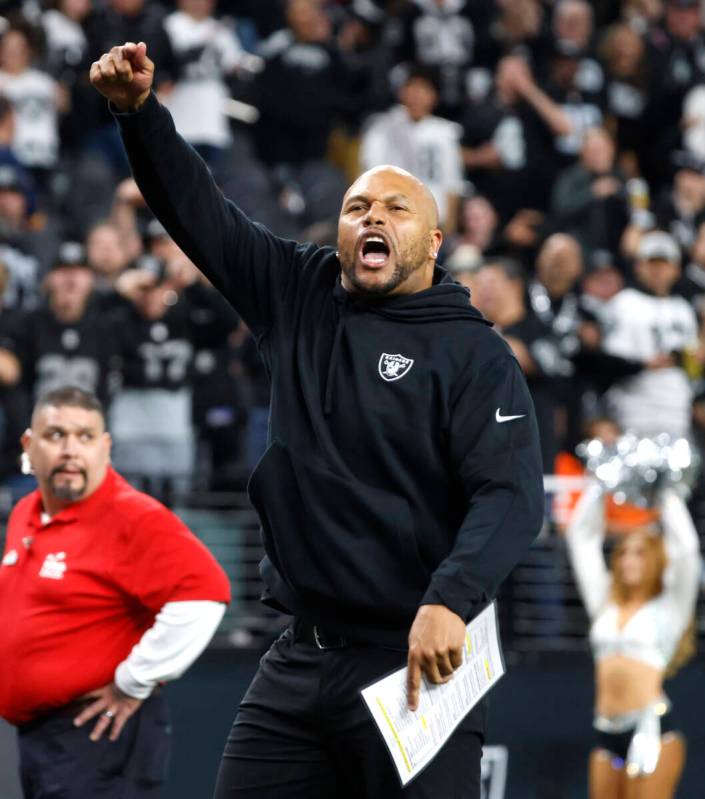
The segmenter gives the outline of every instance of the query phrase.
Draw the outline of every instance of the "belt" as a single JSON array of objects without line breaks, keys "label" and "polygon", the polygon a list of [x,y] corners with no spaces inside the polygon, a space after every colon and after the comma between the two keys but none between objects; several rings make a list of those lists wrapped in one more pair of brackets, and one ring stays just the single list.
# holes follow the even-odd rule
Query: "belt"
[{"label": "belt", "polygon": [[293,628],[294,640],[297,642],[310,644],[322,650],[339,649],[349,646],[351,642],[344,636],[328,628],[324,628],[305,619],[298,617],[293,621]]}]

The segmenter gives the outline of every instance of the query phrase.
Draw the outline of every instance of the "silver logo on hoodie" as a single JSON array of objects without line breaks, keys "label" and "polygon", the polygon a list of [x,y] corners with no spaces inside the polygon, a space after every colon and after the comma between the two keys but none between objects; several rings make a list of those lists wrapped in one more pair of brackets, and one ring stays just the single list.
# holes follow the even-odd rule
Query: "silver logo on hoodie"
[{"label": "silver logo on hoodie", "polygon": [[408,373],[413,365],[414,360],[406,357],[400,354],[391,354],[383,353],[380,358],[378,366],[378,370],[381,377],[386,381],[391,382],[400,379]]}]

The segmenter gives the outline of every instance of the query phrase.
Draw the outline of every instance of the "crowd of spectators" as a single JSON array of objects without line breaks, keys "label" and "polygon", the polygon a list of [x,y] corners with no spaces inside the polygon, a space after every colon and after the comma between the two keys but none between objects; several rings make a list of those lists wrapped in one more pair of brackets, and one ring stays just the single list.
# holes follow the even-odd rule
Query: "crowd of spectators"
[{"label": "crowd of spectators", "polygon": [[646,436],[664,431],[705,441],[705,334],[705,23],[699,0],[225,0],[28,0],[0,3],[0,454],[0,478],[15,494],[23,489],[14,447],[32,401],[41,392],[67,381],[98,392],[108,406],[117,467],[163,498],[188,488],[239,488],[264,446],[269,388],[253,342],[243,324],[153,219],[133,182],[109,109],[87,80],[90,63],[115,44],[143,40],[157,66],[156,90],[181,132],[207,163],[225,193],[248,214],[282,236],[334,244],[338,209],[347,183],[364,169],[383,162],[407,168],[428,183],[438,203],[445,240],[440,258],[506,338],[526,373],[538,411],[546,473],[554,472],[558,453],[571,452],[595,420],[606,418]]}]

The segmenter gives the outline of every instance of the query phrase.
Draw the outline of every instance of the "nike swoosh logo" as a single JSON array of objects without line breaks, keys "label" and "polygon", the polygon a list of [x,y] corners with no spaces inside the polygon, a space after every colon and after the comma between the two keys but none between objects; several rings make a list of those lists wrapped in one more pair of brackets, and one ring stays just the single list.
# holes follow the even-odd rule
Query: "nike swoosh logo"
[{"label": "nike swoosh logo", "polygon": [[497,408],[495,417],[497,422],[500,423],[506,422],[517,419],[524,418],[526,414],[516,415],[502,416],[500,412],[500,408]]}]

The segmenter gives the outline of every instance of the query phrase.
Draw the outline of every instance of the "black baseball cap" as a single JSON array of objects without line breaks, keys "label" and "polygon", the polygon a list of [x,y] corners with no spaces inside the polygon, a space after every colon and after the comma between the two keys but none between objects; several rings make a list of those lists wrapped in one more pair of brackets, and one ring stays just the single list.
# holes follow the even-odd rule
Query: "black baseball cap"
[{"label": "black baseball cap", "polygon": [[677,170],[687,170],[696,172],[705,176],[705,161],[690,151],[682,150],[675,151],[671,158],[672,162]]},{"label": "black baseball cap", "polygon": [[90,268],[87,260],[85,248],[81,243],[74,241],[65,241],[60,245],[56,256],[50,268],[52,271],[67,266],[77,266]]}]

